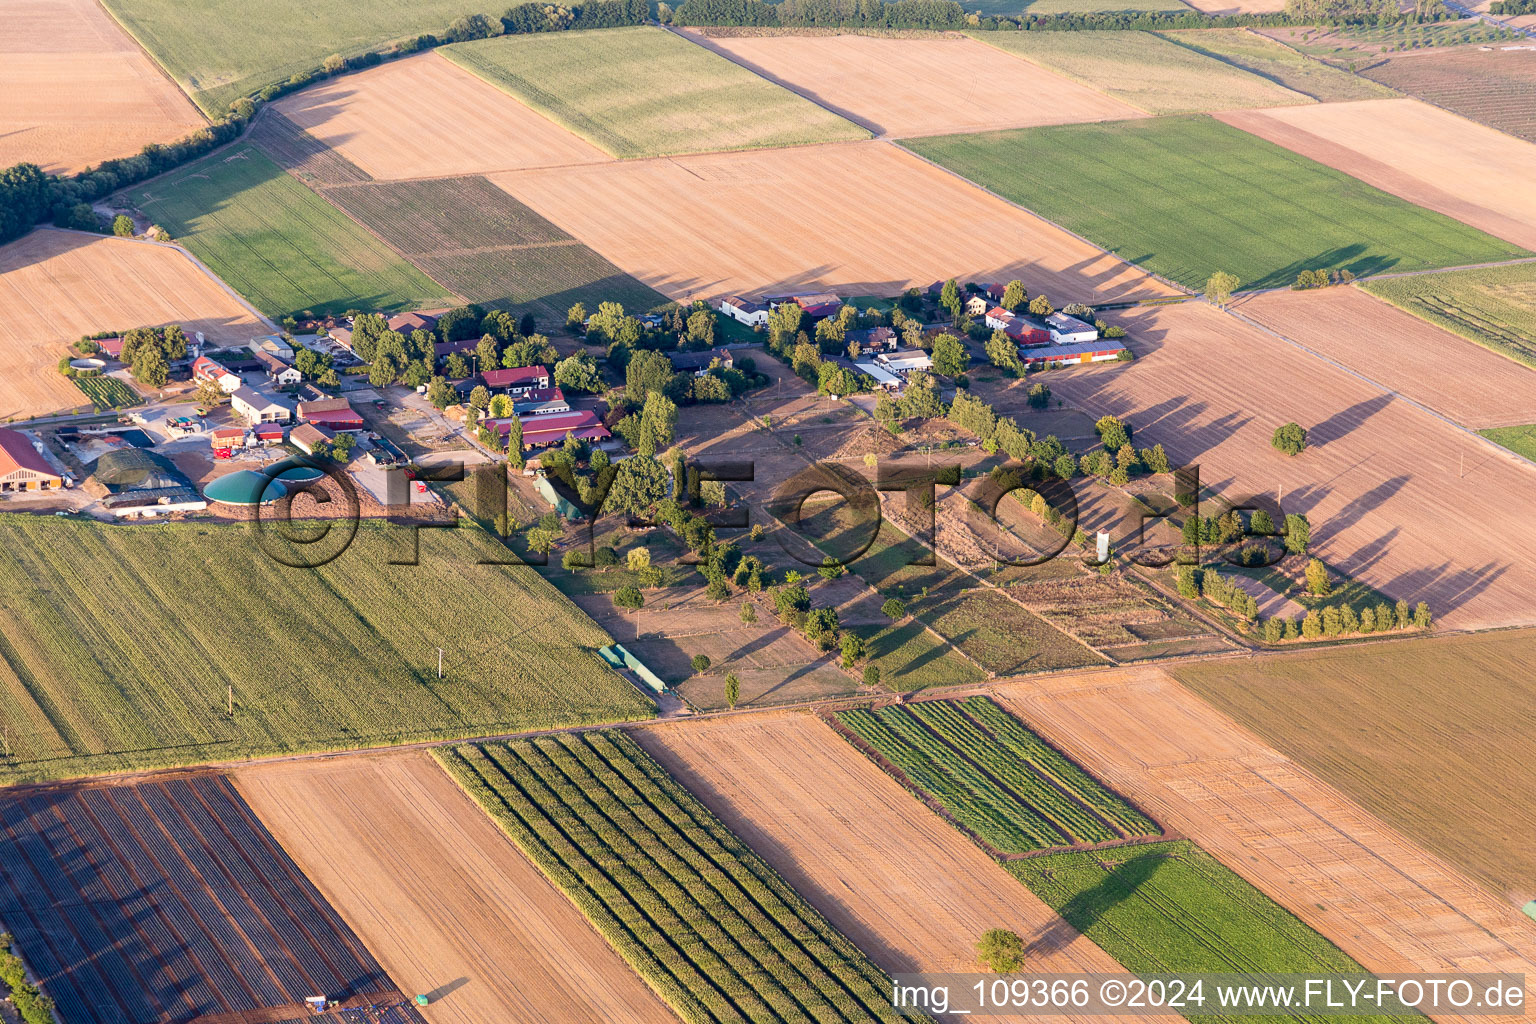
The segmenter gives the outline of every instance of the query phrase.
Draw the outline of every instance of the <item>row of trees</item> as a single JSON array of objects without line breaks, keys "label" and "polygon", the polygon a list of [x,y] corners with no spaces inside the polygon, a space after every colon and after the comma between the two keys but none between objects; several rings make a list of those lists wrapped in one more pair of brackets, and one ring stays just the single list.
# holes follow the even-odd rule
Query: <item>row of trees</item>
[{"label": "row of trees", "polygon": [[24,963],[13,950],[14,940],[9,933],[0,934],[0,982],[5,986],[12,1005],[24,1024],[55,1024],[54,1006],[52,1000],[44,995],[28,980]]},{"label": "row of trees", "polygon": [[[1267,643],[1301,639],[1309,640],[1414,629],[1427,630],[1433,626],[1432,612],[1425,601],[1413,606],[1401,599],[1394,604],[1383,601],[1358,609],[1346,602],[1311,609],[1298,618],[1271,617],[1260,624],[1256,599],[1213,569],[1181,565],[1176,574],[1177,588],[1181,596],[1191,600],[1201,598],[1225,608],[1260,630]],[[1314,558],[1308,565],[1308,576],[1314,575],[1314,566],[1326,576],[1326,568]]]},{"label": "row of trees", "polygon": [[775,4],[759,0],[684,0],[673,10],[661,12],[662,20],[682,25],[727,25],[764,27],[885,28],[908,29],[964,29],[968,23],[964,8],[952,0],[783,0]]}]

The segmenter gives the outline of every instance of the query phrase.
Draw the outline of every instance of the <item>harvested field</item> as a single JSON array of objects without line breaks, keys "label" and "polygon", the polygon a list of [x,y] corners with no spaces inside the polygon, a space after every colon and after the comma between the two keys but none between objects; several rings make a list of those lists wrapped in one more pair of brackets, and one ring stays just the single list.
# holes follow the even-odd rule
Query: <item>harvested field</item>
[{"label": "harvested field", "polygon": [[73,232],[39,229],[0,249],[0,306],[9,312],[0,321],[0,348],[7,370],[0,378],[0,419],[28,416],[85,405],[80,390],[56,370],[64,345],[94,332],[181,323],[191,337],[199,330],[212,342],[242,343],[269,330],[254,314],[184,253],[165,246]]},{"label": "harvested field", "polygon": [[1161,834],[1154,822],[1108,791],[985,696],[961,701],[931,701],[839,712],[836,721],[908,785],[938,802],[952,821],[997,856]]},{"label": "harvested field", "polygon": [[1535,369],[1536,365],[1536,264],[1515,265],[1362,282],[1362,289],[1420,318]]},{"label": "harvested field", "polygon": [[867,132],[848,121],[658,26],[636,26],[597,31],[518,35],[460,44],[442,51],[446,57],[616,157],[649,157],[685,153],[777,147],[867,138]]},{"label": "harvested field", "polygon": [[577,240],[479,175],[414,181],[358,183],[325,188],[325,197],[389,242],[417,267],[464,298],[497,308],[532,308],[544,322],[562,322],[570,306],[579,300],[595,311],[600,301],[619,301],[631,310],[645,310],[664,303],[665,297],[625,274]]},{"label": "harvested field", "polygon": [[1140,117],[1144,112],[1085,86],[967,38],[887,38],[859,35],[732,36],[713,38],[690,32],[690,38],[882,135],[909,136]]},{"label": "harvested field", "polygon": [[489,83],[431,51],[318,85],[282,99],[274,108],[311,135],[378,180],[481,173],[488,171],[606,161],[609,156]]},{"label": "harvested field", "polygon": [[354,757],[300,765],[274,764],[239,771],[234,782],[252,809],[394,979],[408,992],[430,992],[464,979],[423,1012],[433,1024],[475,1024],[502,1019],[578,1024],[599,1020],[659,1024],[677,1019],[570,902],[513,844],[427,753],[417,752],[378,757]]},{"label": "harvested field", "polygon": [[[885,143],[869,143],[493,174],[491,180],[637,278],[675,300],[811,288],[835,289],[846,294],[889,294],[951,276],[979,280],[1023,279],[1031,294],[1045,291],[1055,298],[1133,299],[1175,294],[1174,290],[1067,234]],[[955,232],[955,223],[988,224],[987,232]],[[889,217],[891,196],[902,196],[902,217]],[[763,224],[775,225],[770,237],[761,230]]]},{"label": "harvested field", "polygon": [[[809,715],[783,714],[736,717],[638,730],[637,741],[696,794],[836,926],[888,972],[974,971],[976,936],[993,927],[1013,929],[1029,944],[1031,968],[1042,972],[1119,971],[1119,966],[1013,879],[998,864],[817,719]],[[994,1017],[1017,1024],[1028,1017]]]},{"label": "harvested field", "polygon": [[1098,31],[1094,32],[988,32],[977,37],[998,48],[1072,78],[1152,114],[1168,114],[1313,102],[1312,98],[1226,62],[1179,45],[1153,33],[1136,31]]},{"label": "harvested field", "polygon": [[886,977],[857,948],[623,732],[607,731],[447,749],[437,755],[451,774],[632,965],[688,1021],[894,1022],[902,1019],[888,1002]]},{"label": "harvested field", "polygon": [[1362,72],[1366,77],[1527,141],[1536,143],[1536,52],[1525,50],[1458,48],[1396,55]]},{"label": "harvested field", "polygon": [[1188,7],[1179,0],[1134,0],[1134,4],[1127,0],[982,0],[965,10],[976,11],[984,15],[1003,15],[1014,17],[1024,14],[1048,15],[1060,13],[1081,13],[1118,12],[1133,8],[1138,11],[1188,11]]},{"label": "harvested field", "polygon": [[272,107],[266,107],[248,130],[245,139],[257,147],[274,162],[313,187],[335,184],[371,181],[371,176],[324,144]]},{"label": "harvested field", "polygon": [[1525,902],[1536,869],[1536,850],[1510,822],[1532,804],[1536,779],[1530,770],[1533,739],[1518,717],[1507,713],[1526,699],[1522,694],[1536,666],[1536,633],[1519,631],[1487,635],[1415,639],[1390,645],[1311,652],[1264,659],[1239,671],[1214,663],[1170,669],[1180,682],[1395,828],[1516,904]]},{"label": "harvested field", "polygon": [[[281,751],[350,748],[648,717],[653,707],[592,652],[610,641],[606,634],[526,567],[478,564],[487,553],[461,530],[423,532],[419,565],[389,564],[410,551],[404,529],[364,520],[349,549],[321,568],[289,568],[298,554],[269,529],[204,522],[116,525],[14,514],[0,517],[0,715],[8,724],[10,756],[0,766],[0,781],[12,782],[228,759]],[[126,579],[134,582],[126,606],[113,596]],[[445,647],[445,680],[437,677],[439,645]],[[131,625],[116,613],[130,607]]]},{"label": "harvested field", "polygon": [[[273,838],[225,777],[201,773],[168,781],[31,791],[8,790],[0,800],[0,889],[6,908],[5,924],[43,989],[70,1024],[157,1024],[206,1018],[276,1020],[304,1015],[303,998],[321,992],[339,1000],[379,1002],[403,998],[389,976]],[[401,1021],[421,1023],[414,1010],[406,1010]]]},{"label": "harvested field", "polygon": [[[1051,373],[1052,392],[1098,415],[1112,412],[1136,426],[1138,444],[1163,443],[1174,465],[1199,465],[1204,487],[1231,498],[1282,491],[1282,507],[1310,517],[1313,552],[1330,565],[1394,599],[1427,600],[1438,623],[1458,629],[1536,622],[1536,560],[1506,539],[1522,532],[1524,509],[1536,502],[1536,471],[1493,447],[1287,344],[1203,305],[1181,304],[1109,317],[1129,330],[1138,359],[1111,374],[1076,369]],[[1294,460],[1270,448],[1273,428],[1290,419],[1308,426],[1312,448]],[[1392,440],[1415,437],[1411,452]],[[1497,503],[1476,495],[1499,495]],[[1479,512],[1468,516],[1469,500]]]},{"label": "harvested field", "polygon": [[[1205,29],[1160,33],[1164,38],[1275,82],[1300,94],[1325,103],[1391,97],[1395,95],[1390,89],[1316,60],[1263,35],[1243,29]],[[1279,10],[1281,5],[1276,3],[1270,10]],[[1212,6],[1221,0],[1206,0]],[[1272,0],[1260,0],[1260,7]],[[1315,105],[1302,104],[1307,110]]]},{"label": "harvested field", "polygon": [[1414,99],[1402,98],[1381,102],[1333,103],[1278,110],[1228,112],[1219,119],[1423,207],[1432,209],[1528,249],[1536,247],[1536,190],[1528,187],[1536,177],[1536,146]]},{"label": "harvested field", "polygon": [[51,174],[70,174],[107,159],[136,155],[146,144],[170,142],[205,126],[206,122],[184,95],[93,0],[8,0],[4,9],[5,31],[0,40],[0,168],[31,161]]},{"label": "harvested field", "polygon": [[[1531,972],[1529,924],[1511,904],[1493,898],[1439,859],[1419,849],[1345,796],[1233,723],[1158,670],[1125,669],[1076,677],[1062,676],[1010,683],[995,692],[999,700],[1084,767],[1192,840],[1373,972],[1454,970]],[[1353,695],[1341,678],[1337,701],[1297,714],[1299,720],[1335,718],[1325,731],[1354,743],[1364,721],[1348,711]],[[1414,751],[1422,755],[1426,746],[1422,731],[1404,715]],[[1362,669],[1381,680],[1382,699],[1391,700],[1393,674]],[[1363,664],[1374,663],[1382,647],[1350,651]],[[1443,671],[1436,688],[1427,686],[1444,703]],[[1405,795],[1381,790],[1382,802]],[[1461,779],[1446,777],[1445,787],[1458,786]],[[1237,674],[1250,681],[1250,663]],[[1289,657],[1261,659],[1283,665]]]},{"label": "harvested field", "polygon": [[453,305],[453,297],[383,243],[285,172],[253,146],[236,145],[128,192],[132,202],[148,217],[165,228],[229,284],[269,316],[282,316],[294,311],[339,312],[354,308],[393,310]]},{"label": "harvested field", "polygon": [[[1532,419],[1536,404],[1536,372],[1377,299],[1361,289],[1337,287],[1312,291],[1266,293],[1244,298],[1234,306],[1240,313],[1371,379],[1462,424],[1476,429],[1523,424]],[[1421,282],[1418,277],[1382,282]],[[1340,323],[1352,325],[1347,333],[1337,330]],[[1536,266],[1526,272],[1536,279]]]},{"label": "harvested field", "polygon": [[[1207,117],[1171,117],[1097,125],[1062,126],[910,140],[907,147],[1159,274],[1198,290],[1217,269],[1237,275],[1245,289],[1291,285],[1301,270],[1344,268],[1358,275],[1470,264],[1530,255],[1526,250],[1441,215],[1420,208],[1298,154]],[[1085,33],[1017,33],[1021,35],[1081,35]],[[1048,150],[1050,161],[1035,158]]]}]

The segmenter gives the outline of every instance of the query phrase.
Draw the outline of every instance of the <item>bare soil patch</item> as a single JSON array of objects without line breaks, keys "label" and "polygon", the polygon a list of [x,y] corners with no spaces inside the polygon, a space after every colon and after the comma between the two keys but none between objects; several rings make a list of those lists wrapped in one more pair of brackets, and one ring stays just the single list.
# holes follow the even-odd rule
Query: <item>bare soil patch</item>
[{"label": "bare soil patch", "polygon": [[1439,48],[1393,55],[1385,61],[1361,71],[1366,77],[1531,142],[1536,142],[1536,50],[1507,50],[1497,45],[1487,51],[1477,47]]},{"label": "bare soil patch", "polygon": [[0,249],[0,308],[7,312],[0,320],[0,353],[8,370],[0,380],[0,418],[33,415],[89,404],[79,390],[55,369],[64,345],[87,333],[180,323],[191,337],[200,330],[209,341],[239,343],[268,332],[255,315],[184,253],[174,248],[129,240],[42,229]]},{"label": "bare soil patch", "polygon": [[1143,117],[1146,113],[1090,88],[965,37],[941,37],[918,39],[852,35],[809,36],[803,35],[709,38],[689,31],[688,37],[880,134],[900,136],[969,132],[1015,127]]},{"label": "bare soil patch", "polygon": [[[1176,291],[1112,256],[914,156],[880,141],[743,153],[715,154],[495,174],[491,180],[640,280],[674,299],[709,298],[732,293],[826,289],[849,295],[890,294],[939,279],[1002,281],[1020,277],[1032,295],[1044,291],[1057,301],[1096,296],[1100,302],[1171,295]],[[955,224],[985,226],[978,230],[957,231]]]},{"label": "bare soil patch", "polygon": [[610,161],[607,154],[490,84],[431,51],[305,89],[278,103],[278,111],[375,178],[394,179],[479,173],[488,171]]},{"label": "bare soil patch", "polygon": [[4,33],[0,35],[0,168],[24,161],[37,163],[50,173],[70,174],[106,159],[134,155],[147,143],[171,141],[206,125],[190,101],[93,0],[8,0],[4,8]]},{"label": "bare soil patch", "polygon": [[1061,919],[978,848],[815,717],[782,713],[637,729],[636,739],[885,971],[975,971],[974,945],[981,932],[996,927],[1013,929],[1028,943],[1031,968],[1044,972],[1119,971],[1115,961]]},{"label": "bare soil patch", "polygon": [[1217,113],[1220,120],[1344,172],[1388,192],[1528,248],[1536,248],[1536,190],[1529,186],[1536,177],[1536,146],[1415,99],[1401,98]]},{"label": "bare soil patch", "polygon": [[379,757],[354,757],[307,764],[275,764],[241,771],[235,778],[240,791],[289,853],[406,992],[438,993],[422,1014],[434,1024],[510,1019],[584,1023],[594,1020],[669,1023],[677,1019],[570,902],[442,770],[428,753],[416,752]]},{"label": "bare soil patch", "polygon": [[1172,828],[1188,836],[1373,971],[1484,970],[1532,971],[1528,926],[1512,906],[1499,904],[1449,866],[1411,844],[1364,810],[1212,709],[1158,670],[1142,669],[1015,682],[998,689],[995,695],[1046,738]]},{"label": "bare soil patch", "polygon": [[[1309,515],[1314,552],[1331,566],[1391,597],[1428,602],[1438,623],[1460,629],[1536,622],[1536,559],[1508,539],[1525,534],[1526,510],[1536,504],[1536,476],[1529,464],[1452,425],[1205,304],[1185,303],[1108,316],[1128,330],[1137,360],[1107,371],[1098,367],[1051,372],[1051,391],[1096,415],[1112,413],[1133,424],[1139,446],[1162,442],[1174,464],[1198,465],[1205,491],[1233,499],[1278,493],[1283,509]],[[1299,457],[1287,457],[1269,445],[1274,429],[1289,420],[1309,428],[1311,447]]]},{"label": "bare soil patch", "polygon": [[1313,291],[1275,292],[1249,297],[1235,306],[1241,313],[1464,425],[1477,429],[1526,424],[1536,417],[1536,372],[1412,315],[1357,288],[1331,288]]}]

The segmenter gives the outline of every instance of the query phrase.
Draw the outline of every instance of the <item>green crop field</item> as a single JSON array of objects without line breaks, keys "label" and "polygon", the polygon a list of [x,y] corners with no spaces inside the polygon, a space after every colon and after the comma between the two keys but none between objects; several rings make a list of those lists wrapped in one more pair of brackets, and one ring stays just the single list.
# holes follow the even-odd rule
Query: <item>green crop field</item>
[{"label": "green crop field", "polygon": [[1091,32],[977,32],[976,37],[1006,51],[1059,72],[1142,109],[1158,114],[1288,105],[1311,102],[1310,98],[1234,65],[1177,44],[1153,33],[1134,31],[1099,31]]},{"label": "green crop field", "polygon": [[1320,101],[1346,101],[1390,97],[1396,94],[1386,87],[1312,59],[1276,41],[1243,29],[1208,29],[1160,33],[1167,39],[1272,81],[1284,87]]},{"label": "green crop field", "polygon": [[205,262],[218,276],[269,316],[282,316],[294,311],[341,312],[349,309],[394,310],[455,304],[448,292],[252,146],[224,150],[128,193],[135,205]]},{"label": "green crop field", "polygon": [[980,696],[961,701],[931,701],[838,713],[839,722],[943,806],[954,821],[996,853],[1007,854],[1161,834],[1154,823],[1098,783],[991,700]]},{"label": "green crop field", "polygon": [[879,668],[881,685],[896,691],[912,691],[934,686],[952,686],[981,681],[986,676],[971,663],[936,640],[919,620],[909,620],[885,626],[853,625],[844,628],[862,637],[868,647],[868,663]]},{"label": "green crop field", "polygon": [[617,157],[637,157],[867,139],[869,132],[704,48],[656,27],[641,27],[514,36],[454,45],[441,53]]},{"label": "green crop field", "polygon": [[[268,753],[381,745],[648,717],[652,706],[594,655],[609,636],[526,567],[477,564],[487,542],[477,529],[423,531],[419,565],[391,565],[389,559],[410,550],[406,529],[365,520],[349,550],[318,570],[280,565],[251,526],[203,522],[119,525],[19,515],[0,516],[0,717],[8,726],[8,755],[0,759],[0,783],[232,759]],[[444,647],[444,679],[437,679],[438,647]],[[279,555],[293,550],[266,534]],[[226,714],[232,686],[234,716]]]},{"label": "green crop field", "polygon": [[[1230,973],[1365,974],[1364,968],[1312,929],[1190,842],[1177,841],[1126,847],[1111,851],[1069,852],[1010,862],[1004,866],[1085,936],[1134,973]],[[1341,1021],[1423,1019],[1407,1014],[1397,1017],[1332,1017]],[[1208,1002],[1202,1019],[1239,1020],[1243,1017],[1214,1013]]]},{"label": "green crop field", "polygon": [[908,611],[937,631],[983,668],[1000,676],[1104,664],[1104,658],[999,591],[974,586],[961,590],[947,588],[907,602]]},{"label": "green crop field", "polygon": [[1371,187],[1354,178],[1209,117],[1187,116],[905,140],[903,145],[1150,270],[1197,290],[1218,269],[1237,275],[1243,289],[1291,285],[1301,269],[1344,268],[1357,275],[1478,263],[1530,255],[1519,247]]},{"label": "green crop field", "polygon": [[1483,436],[1531,461],[1536,463],[1536,424],[1510,427],[1485,429],[1480,431]]},{"label": "green crop field", "polygon": [[1518,903],[1530,898],[1530,880],[1536,877],[1536,847],[1520,824],[1536,801],[1536,731],[1517,709],[1528,707],[1530,680],[1536,676],[1536,630],[1407,639],[1389,644],[1305,652],[1258,660],[1240,670],[1215,662],[1170,667],[1180,682],[1412,840]]},{"label": "green crop field", "polygon": [[96,408],[103,409],[112,409],[125,408],[139,404],[144,400],[127,384],[118,378],[104,375],[78,376],[73,378],[76,385],[91,401]]},{"label": "green crop field", "polygon": [[332,52],[351,57],[384,43],[425,33],[441,33],[455,18],[476,11],[458,0],[376,0],[364,5],[341,0],[264,0],[258,11],[234,0],[199,0],[194,4],[175,0],[107,0],[106,7],[209,116],[222,116],[231,100],[316,67]]},{"label": "green crop field", "polygon": [[1418,317],[1531,367],[1536,367],[1536,264],[1519,264],[1507,266],[1364,282],[1366,290]]},{"label": "green crop field", "polygon": [[601,301],[617,301],[638,312],[665,304],[667,298],[623,272],[575,238],[480,175],[415,181],[369,182],[325,187],[322,194],[402,252],[413,264],[446,287],[474,302],[499,308],[532,309],[542,320],[562,322],[568,309],[579,300],[595,311]]},{"label": "green crop field", "polygon": [[439,753],[439,760],[521,848],[686,1022],[895,1022],[902,1019],[889,1003],[886,977],[746,845],[627,736],[611,730],[510,743],[458,747]]}]

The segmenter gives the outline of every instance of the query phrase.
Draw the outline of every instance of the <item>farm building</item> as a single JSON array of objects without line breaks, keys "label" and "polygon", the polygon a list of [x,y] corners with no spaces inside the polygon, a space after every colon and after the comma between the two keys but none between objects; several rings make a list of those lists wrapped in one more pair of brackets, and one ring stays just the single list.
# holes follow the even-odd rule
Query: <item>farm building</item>
[{"label": "farm building", "polygon": [[218,448],[238,447],[243,445],[246,431],[243,426],[225,426],[214,428],[210,433],[211,447]]},{"label": "farm building", "polygon": [[1044,348],[1034,348],[1020,353],[1021,360],[1030,368],[1118,360],[1126,349],[1125,345],[1117,341],[1105,339],[1087,343],[1049,346]]},{"label": "farm building", "polygon": [[302,451],[307,454],[313,454],[319,448],[328,447],[335,437],[337,433],[326,428],[313,423],[304,422],[293,428],[289,435],[289,440]]},{"label": "farm building", "polygon": [[875,362],[890,372],[897,374],[909,373],[917,370],[930,371],[933,365],[931,357],[921,350],[909,350],[904,352],[884,353],[876,356]]},{"label": "farm building", "polygon": [[577,521],[584,518],[584,514],[577,505],[559,493],[544,475],[540,474],[535,477],[535,488],[545,500],[549,502],[556,512],[569,521]]},{"label": "farm building", "polygon": [[388,319],[387,323],[388,329],[407,336],[416,330],[434,331],[436,327],[439,317],[430,313],[416,312],[409,312],[396,315]]},{"label": "farm building", "polygon": [[57,489],[63,487],[63,478],[25,435],[18,431],[0,427],[0,492],[35,491]]},{"label": "farm building", "polygon": [[192,373],[195,380],[214,380],[223,392],[231,394],[243,385],[242,379],[219,362],[206,356],[201,356],[195,360],[192,366]]},{"label": "farm building", "polygon": [[190,481],[165,457],[145,449],[128,447],[107,453],[97,460],[85,489],[101,499],[103,506],[119,517],[150,516],[178,511],[202,509],[206,507]]},{"label": "farm building", "polygon": [[722,368],[732,368],[733,359],[729,351],[723,348],[715,348],[706,350],[688,352],[676,351],[666,353],[675,371],[692,372],[696,377],[706,374],[713,363],[718,360]]},{"label": "farm building", "polygon": [[248,345],[251,352],[259,358],[264,353],[286,362],[293,360],[294,354],[292,346],[280,335],[269,335],[254,339]]},{"label": "farm building", "polygon": [[1098,338],[1098,331],[1094,326],[1071,316],[1057,312],[1046,317],[1046,323],[1049,329],[1052,342],[1059,345],[1091,343]]},{"label": "farm building", "polygon": [[404,451],[392,442],[385,438],[376,436],[369,442],[368,458],[371,463],[378,467],[384,467],[396,465],[403,465],[409,461]]},{"label": "farm building", "polygon": [[302,376],[298,370],[273,354],[263,351],[259,351],[255,353],[257,360],[262,366],[271,381],[280,386],[291,386],[300,383]]},{"label": "farm building", "polygon": [[260,393],[251,388],[242,386],[231,393],[231,405],[234,412],[249,424],[270,423],[286,423],[292,418],[293,410],[288,404],[272,396]]},{"label": "farm building", "polygon": [[261,445],[270,446],[283,443],[286,428],[280,423],[272,422],[265,422],[254,425],[251,431],[252,437]]},{"label": "farm building", "polygon": [[475,352],[479,338],[468,338],[433,343],[435,359],[440,361],[455,353],[466,355]]},{"label": "farm building", "polygon": [[519,395],[513,402],[513,413],[519,417],[557,414],[570,412],[571,408],[559,387],[546,389],[535,389]]},{"label": "farm building", "polygon": [[850,330],[845,333],[845,342],[858,344],[860,353],[864,355],[887,351],[894,351],[899,343],[896,331],[892,327],[881,326],[866,329]]},{"label": "farm building", "polygon": [[768,306],[739,296],[732,296],[721,300],[718,310],[723,314],[741,323],[754,327],[766,325],[770,311]]},{"label": "farm building", "polygon": [[994,330],[1006,330],[1017,318],[1015,314],[1001,306],[991,306],[984,312],[984,323],[987,328]]},{"label": "farm building", "polygon": [[900,379],[890,372],[873,362],[859,362],[855,364],[855,369],[860,373],[868,376],[873,379],[877,388],[884,390],[896,390],[900,388],[901,383]]},{"label": "farm building", "polygon": [[346,326],[336,326],[328,328],[328,336],[334,343],[350,351],[352,344],[352,331],[350,327]]},{"label": "farm building", "polygon": [[314,401],[299,402],[298,407],[298,417],[301,422],[314,424],[336,431],[354,431],[363,429],[364,423],[362,416],[353,409],[346,398],[330,398]]},{"label": "farm building", "polygon": [[964,300],[963,308],[966,313],[972,316],[980,316],[986,313],[990,304],[987,297],[983,294],[972,294]]},{"label": "farm building", "polygon": [[96,339],[94,343],[101,354],[115,360],[120,358],[124,339],[120,337],[110,337],[112,338]]},{"label": "farm building", "polygon": [[805,314],[814,319],[836,315],[841,309],[843,305],[842,301],[837,295],[830,293],[815,293],[817,294],[795,296],[794,301],[801,307]]},{"label": "farm building", "polygon": [[550,372],[542,365],[513,368],[488,370],[481,374],[481,380],[492,393],[503,391],[514,396],[538,389],[547,389],[551,387]]},{"label": "farm building", "polygon": [[287,492],[284,484],[261,472],[250,470],[239,470],[217,478],[204,487],[204,497],[210,502],[227,506],[248,507],[272,503],[284,497]]},{"label": "farm building", "polygon": [[1052,344],[1052,332],[1044,325],[1031,317],[1016,317],[1011,325],[1004,329],[1006,335],[1022,347],[1036,347]]},{"label": "farm building", "polygon": [[[520,417],[519,421],[522,427],[524,448],[546,447],[562,443],[568,435],[580,440],[604,440],[612,436],[592,411],[576,411],[568,413],[536,417]],[[487,419],[482,421],[482,425],[497,431],[502,438],[506,438],[510,432],[511,419]]]}]

